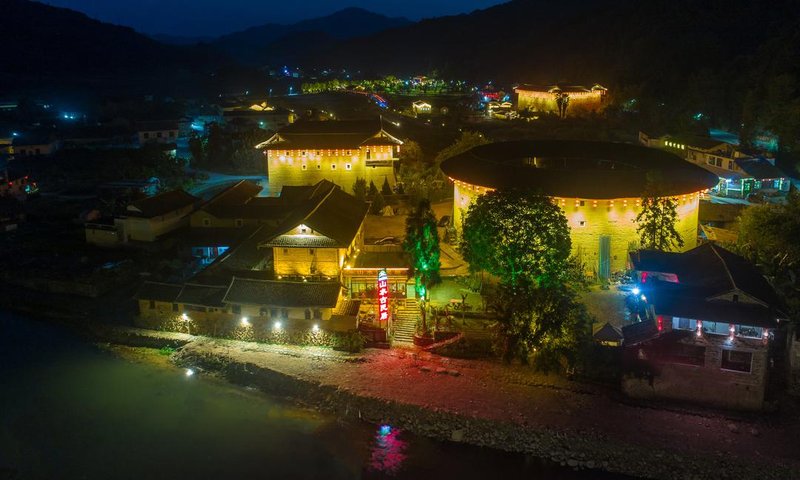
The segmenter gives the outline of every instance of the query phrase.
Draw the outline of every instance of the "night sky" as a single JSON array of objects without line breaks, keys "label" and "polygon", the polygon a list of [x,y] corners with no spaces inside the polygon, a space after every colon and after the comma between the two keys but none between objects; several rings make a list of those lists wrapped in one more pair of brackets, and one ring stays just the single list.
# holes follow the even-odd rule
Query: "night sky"
[{"label": "night sky", "polygon": [[157,33],[181,36],[213,36],[244,29],[251,26],[267,23],[292,23],[299,20],[326,15],[347,7],[355,6],[390,16],[403,16],[413,20],[429,17],[467,12],[500,3],[506,0],[306,0],[298,1],[276,0],[57,0],[41,0],[45,3],[77,10],[99,20],[132,27],[144,33]]}]

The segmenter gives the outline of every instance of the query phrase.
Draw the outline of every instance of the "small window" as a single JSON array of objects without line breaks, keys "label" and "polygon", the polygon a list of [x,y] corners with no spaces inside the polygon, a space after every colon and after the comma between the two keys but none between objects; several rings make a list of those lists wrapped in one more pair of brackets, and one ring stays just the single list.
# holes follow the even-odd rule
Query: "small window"
[{"label": "small window", "polygon": [[284,318],[288,318],[288,309],[286,308],[282,308],[281,311],[281,316]]},{"label": "small window", "polygon": [[259,313],[260,316],[267,316],[268,312],[268,308],[266,307],[261,307]]},{"label": "small window", "polygon": [[307,234],[307,228],[303,227],[302,229],[301,227],[301,233],[305,234],[306,232]]},{"label": "small window", "polygon": [[732,350],[723,350],[722,354],[721,369],[749,373],[751,372],[752,357],[752,353]]},{"label": "small window", "polygon": [[336,164],[331,164],[331,170],[336,170]]},{"label": "small window", "polygon": [[579,205],[580,206],[582,207],[585,206],[585,202],[584,200],[580,200]]},{"label": "small window", "polygon": [[143,136],[145,139],[149,139],[150,137],[150,136],[149,132],[144,132]]},{"label": "small window", "polygon": [[233,305],[232,306],[232,313],[237,314],[241,314],[241,305],[235,304]]},{"label": "small window", "polygon": [[352,169],[352,167],[350,163],[346,163],[345,166],[346,170],[348,170],[348,171]]},{"label": "small window", "polygon": [[320,309],[314,309],[313,314],[313,318],[318,320],[322,318],[322,313]]},{"label": "small window", "polygon": [[270,317],[273,318],[277,318],[278,316],[278,309],[276,308],[271,308],[270,311]]},{"label": "small window", "polygon": [[173,303],[172,306],[172,311],[174,312],[178,312],[179,308],[177,307],[179,307],[178,303]]},{"label": "small window", "polygon": [[155,309],[155,302],[154,300],[150,300],[149,303],[149,309]]},{"label": "small window", "polygon": [[585,220],[581,220],[580,222],[579,220],[579,225],[580,227],[584,227],[586,226],[586,222]]},{"label": "small window", "polygon": [[203,226],[207,227],[211,225],[211,220],[208,218],[203,218],[202,222]]},{"label": "small window", "polygon": [[235,226],[238,227],[242,227],[243,225],[243,219],[236,219],[235,222]]},{"label": "small window", "polygon": [[163,135],[162,132],[157,132],[157,138],[162,138]]},{"label": "small window", "polygon": [[310,320],[311,318],[311,310],[309,309],[305,309],[304,314],[305,321],[306,320]]},{"label": "small window", "polygon": [[313,255],[312,256],[315,254],[315,250],[313,249],[309,249],[309,255]]},{"label": "small window", "polygon": [[321,169],[321,165],[319,162],[317,165],[317,169],[319,170]]},{"label": "small window", "polygon": [[306,165],[305,163],[301,165],[301,170],[305,170],[303,171],[307,170],[307,163]]},{"label": "small window", "polygon": [[283,254],[286,255],[288,255],[288,249],[286,248],[283,249]]}]

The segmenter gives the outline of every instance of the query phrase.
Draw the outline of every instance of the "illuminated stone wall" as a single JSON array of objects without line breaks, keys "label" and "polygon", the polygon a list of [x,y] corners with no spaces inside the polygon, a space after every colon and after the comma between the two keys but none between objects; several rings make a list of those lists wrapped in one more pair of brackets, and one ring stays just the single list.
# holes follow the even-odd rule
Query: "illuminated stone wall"
[{"label": "illuminated stone wall", "polygon": [[[600,237],[607,236],[610,242],[610,273],[627,269],[627,255],[629,250],[638,243],[639,237],[637,233],[635,219],[640,209],[640,198],[622,198],[610,200],[601,200],[566,198],[554,198],[564,212],[571,230],[572,248],[573,254],[580,255],[587,268],[587,273],[596,273],[599,266],[600,254]],[[694,248],[697,244],[699,193],[677,196],[679,217],[677,228],[685,243],[683,251]],[[460,234],[463,223],[463,219],[469,207],[479,195],[486,193],[488,189],[456,181],[454,187],[454,225]]]},{"label": "illuminated stone wall", "polygon": [[[517,103],[519,111],[529,110],[539,112],[543,112],[558,113],[558,108],[555,95],[547,91],[538,91],[517,89],[518,99]],[[603,91],[599,90],[585,92],[568,92],[570,101],[566,111],[568,116],[572,113],[585,113],[593,111],[598,111],[602,108],[603,102]]]},{"label": "illuminated stone wall", "polygon": [[393,188],[396,182],[394,165],[398,157],[398,146],[378,146],[362,147],[358,149],[320,150],[266,150],[266,157],[269,186],[269,191],[273,194],[280,192],[283,186],[312,185],[322,180],[328,180],[339,186],[347,193],[352,193],[352,187],[357,178],[365,178],[368,184],[372,181],[379,190],[386,179]]},{"label": "illuminated stone wall", "polygon": [[286,247],[273,247],[274,268],[275,274],[281,276],[300,275],[304,276],[317,275],[323,275],[333,277],[338,277],[344,256],[345,249],[330,248]]}]

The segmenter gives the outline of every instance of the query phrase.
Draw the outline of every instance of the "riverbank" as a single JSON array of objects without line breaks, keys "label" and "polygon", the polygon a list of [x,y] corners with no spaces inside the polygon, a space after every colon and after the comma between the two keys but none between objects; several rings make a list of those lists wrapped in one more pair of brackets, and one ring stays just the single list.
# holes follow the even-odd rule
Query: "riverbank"
[{"label": "riverbank", "polygon": [[800,479],[800,460],[792,442],[800,435],[797,421],[773,425],[772,417],[658,409],[629,403],[617,394],[602,387],[572,383],[558,377],[542,376],[527,368],[476,361],[459,361],[403,350],[373,351],[353,355],[322,348],[267,345],[125,328],[103,328],[99,337],[115,343],[153,347],[171,346],[179,349],[172,357],[173,363],[200,373],[212,373],[234,383],[288,397],[343,418],[357,418],[377,424],[387,424],[433,438],[529,454],[575,468],[595,469],[645,478],[668,479]]}]

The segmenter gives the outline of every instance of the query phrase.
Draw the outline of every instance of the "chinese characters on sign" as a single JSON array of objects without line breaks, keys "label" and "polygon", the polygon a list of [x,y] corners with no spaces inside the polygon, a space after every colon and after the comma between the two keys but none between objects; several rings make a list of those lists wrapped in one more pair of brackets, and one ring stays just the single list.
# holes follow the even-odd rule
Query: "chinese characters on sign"
[{"label": "chinese characters on sign", "polygon": [[389,317],[389,307],[388,300],[389,296],[388,287],[388,276],[385,270],[381,270],[378,276],[378,281],[377,285],[378,295],[379,313],[378,317],[380,322],[388,321]]}]

